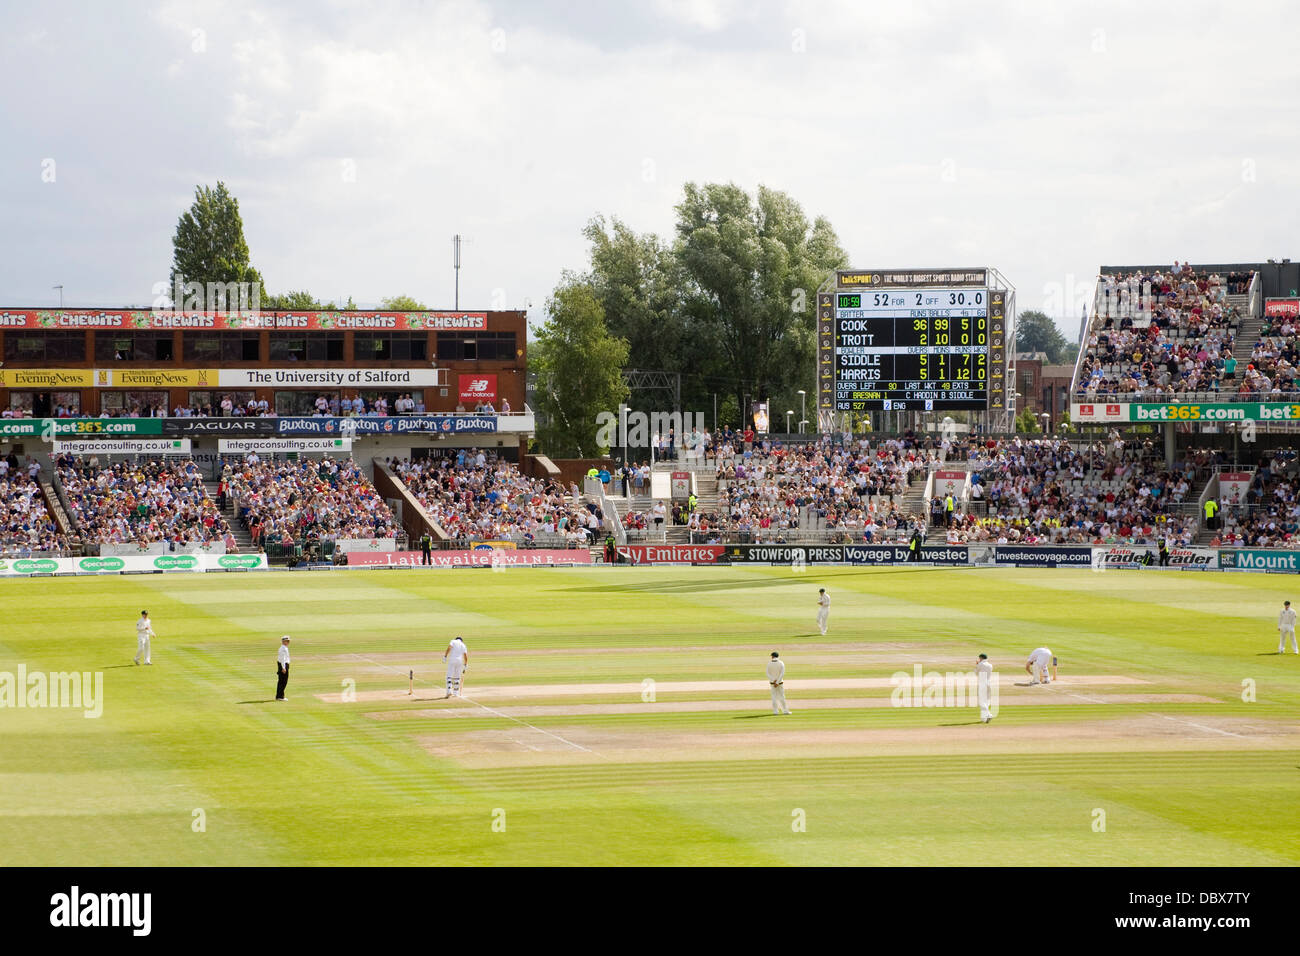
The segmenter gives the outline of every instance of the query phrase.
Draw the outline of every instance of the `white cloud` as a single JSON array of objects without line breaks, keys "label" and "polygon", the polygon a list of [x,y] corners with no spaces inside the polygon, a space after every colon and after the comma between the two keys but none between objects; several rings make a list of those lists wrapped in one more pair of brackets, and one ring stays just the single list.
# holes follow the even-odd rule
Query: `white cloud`
[{"label": "white cloud", "polygon": [[[21,9],[0,47],[0,83],[30,92],[0,105],[0,301],[48,301],[50,284],[63,282],[70,303],[146,301],[149,281],[166,272],[172,230],[196,183],[225,180],[239,197],[254,261],[276,291],[298,288],[370,302],[403,291],[442,306],[451,302],[450,236],[467,234],[460,302],[483,305],[500,288],[512,304],[543,301],[564,269],[586,266],[582,224],[599,212],[668,237],[684,181],[724,180],[785,189],[812,215],[828,215],[857,265],[991,264],[1018,285],[1022,309],[1047,304],[1054,290],[1090,279],[1099,264],[1182,258],[1212,260],[1289,255],[1300,195],[1292,101],[1298,71],[1287,40],[1300,17],[1281,2],[1201,10],[1192,18],[1166,5],[995,5],[925,4],[671,2],[587,7],[581,16],[567,3],[286,4],[169,1],[145,15],[42,4]],[[59,159],[59,184],[39,183],[39,160]],[[66,10],[77,10],[81,27],[65,30]],[[109,26],[122,41],[102,43]]]}]

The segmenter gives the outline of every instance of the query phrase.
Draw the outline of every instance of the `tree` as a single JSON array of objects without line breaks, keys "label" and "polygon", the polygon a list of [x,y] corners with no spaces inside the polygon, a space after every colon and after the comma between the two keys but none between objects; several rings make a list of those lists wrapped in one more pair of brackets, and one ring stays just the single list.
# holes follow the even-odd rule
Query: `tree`
[{"label": "tree", "polygon": [[829,222],[822,217],[810,225],[799,205],[786,193],[760,186],[755,200],[735,184],[686,185],[684,199],[677,207],[675,255],[692,285],[685,304],[708,331],[719,352],[712,373],[730,387],[743,414],[746,396],[771,399],[775,406],[792,407],[798,387],[811,388],[815,380],[816,328],[815,291],[831,272],[848,261]]},{"label": "tree", "polygon": [[426,311],[428,306],[407,295],[402,294],[380,300],[380,311],[400,312]]},{"label": "tree", "polygon": [[1030,407],[1026,406],[1017,415],[1015,421],[1015,431],[1018,433],[1036,433],[1041,430],[1039,420]]},{"label": "tree", "polygon": [[262,302],[262,308],[272,311],[320,311],[327,308],[306,290],[274,295],[270,295]]},{"label": "tree", "polygon": [[619,407],[630,395],[620,372],[628,361],[628,342],[609,333],[603,310],[591,285],[571,273],[566,272],[547,304],[548,319],[537,331],[535,341],[530,347],[530,364],[537,378],[538,443],[547,455],[559,458],[580,458],[606,454],[609,448],[599,448],[596,439],[602,411],[617,416]]},{"label": "tree", "polygon": [[1060,364],[1072,359],[1070,355],[1071,347],[1051,318],[1041,311],[1028,310],[1018,314],[1015,343],[1017,352],[1046,352],[1049,364]]},{"label": "tree", "polygon": [[237,201],[221,181],[215,188],[204,186],[196,187],[194,204],[180,217],[173,240],[174,255],[170,276],[177,307],[206,309],[249,308],[259,306],[266,293],[261,275],[252,265]]}]

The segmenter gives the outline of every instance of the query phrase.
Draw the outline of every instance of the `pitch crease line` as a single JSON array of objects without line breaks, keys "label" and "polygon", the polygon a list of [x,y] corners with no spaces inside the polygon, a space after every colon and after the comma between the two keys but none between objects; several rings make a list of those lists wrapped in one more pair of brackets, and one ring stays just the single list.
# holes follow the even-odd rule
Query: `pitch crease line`
[{"label": "pitch crease line", "polygon": [[[467,701],[499,717],[513,721],[534,731],[550,737],[578,750],[589,753],[604,759],[609,759],[602,754],[567,739],[559,735],[535,726],[520,719],[496,710],[468,697],[459,698]],[[379,667],[399,673],[401,669],[383,664],[358,654],[350,655]],[[435,686],[429,681],[422,680],[426,685]]]}]

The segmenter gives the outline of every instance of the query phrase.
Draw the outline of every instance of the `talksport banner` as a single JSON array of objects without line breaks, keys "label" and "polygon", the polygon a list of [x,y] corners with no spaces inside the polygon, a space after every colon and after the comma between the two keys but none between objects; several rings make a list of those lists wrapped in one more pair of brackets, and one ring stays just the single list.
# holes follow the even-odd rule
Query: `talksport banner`
[{"label": "talksport banner", "polygon": [[191,572],[268,570],[266,554],[176,554],[156,556],[108,556],[69,558],[18,558],[0,559],[0,575],[9,577],[48,574],[108,574],[162,572]]},{"label": "talksport banner", "polygon": [[354,330],[485,330],[489,328],[488,313],[451,311],[425,312],[242,312],[60,309],[56,310],[0,310],[0,329],[49,329],[66,330],[89,329],[126,331],[184,329],[226,331],[272,329],[286,329],[308,331]]},{"label": "talksport banner", "polygon": [[331,437],[333,438],[266,438],[218,439],[218,449],[220,453],[238,454],[315,453],[350,453],[352,446],[351,438]]},{"label": "talksport banner", "polygon": [[1218,552],[1220,568],[1230,570],[1274,572],[1300,572],[1300,552],[1294,551],[1247,549],[1225,549]]},{"label": "talksport banner", "polygon": [[490,415],[476,416],[438,415],[405,415],[384,417],[373,416],[344,418],[330,417],[284,417],[276,419],[279,434],[363,435],[382,434],[430,433],[458,434],[463,433],[496,433],[498,425],[497,418]]},{"label": "talksport banner", "polygon": [[[593,563],[590,550],[586,548],[572,549],[527,549],[435,550],[431,551],[430,566],[436,568],[467,567],[555,566]],[[422,567],[422,551],[349,552],[347,567]]]},{"label": "talksport banner", "polygon": [[56,441],[52,443],[54,454],[66,453],[76,455],[91,455],[96,454],[111,455],[118,454],[141,455],[183,455],[187,456],[191,454],[191,441],[187,439],[121,439],[101,438],[95,439]]},{"label": "talksport banner", "polygon": [[1201,422],[1214,424],[1228,422],[1275,422],[1300,421],[1300,404],[1289,403],[1233,402],[1211,403],[1173,402],[1168,403],[1080,403],[1072,405],[1071,420],[1077,423],[1106,422],[1160,423],[1167,422]]},{"label": "talksport banner", "polygon": [[108,435],[120,436],[161,435],[163,418],[33,418],[29,419],[0,419],[0,437],[18,437]]}]

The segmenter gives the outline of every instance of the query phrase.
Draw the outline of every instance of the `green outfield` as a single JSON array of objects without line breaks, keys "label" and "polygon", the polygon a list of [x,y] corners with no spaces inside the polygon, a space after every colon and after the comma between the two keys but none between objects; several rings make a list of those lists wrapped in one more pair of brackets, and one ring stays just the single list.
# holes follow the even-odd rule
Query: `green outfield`
[{"label": "green outfield", "polygon": [[[1299,862],[1300,655],[1275,656],[1280,602],[1300,594],[1293,576],[1144,571],[712,568],[594,568],[182,575],[0,581],[0,673],[103,672],[102,717],[86,718],[80,708],[0,708],[0,842],[11,865],[415,865],[512,864],[1255,865]],[[898,671],[967,672],[983,650],[999,669],[999,716],[985,726],[971,707],[894,707],[888,679]],[[471,650],[464,700],[443,701],[441,651],[458,632]],[[771,716],[764,667],[773,649],[786,661],[791,716]],[[1027,652],[1047,644],[1061,660],[1060,681],[1050,686],[1022,686]],[[273,703],[275,654],[282,633],[292,634],[293,669],[286,703]],[[153,667],[134,666],[134,619],[146,607],[154,621]],[[829,635],[813,626],[818,586],[833,596]]]}]

